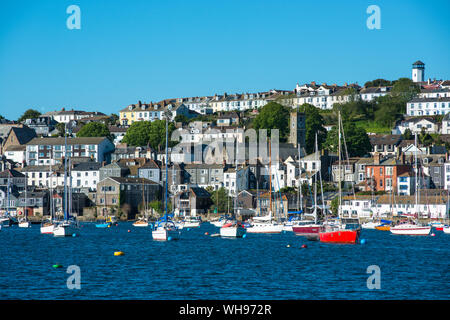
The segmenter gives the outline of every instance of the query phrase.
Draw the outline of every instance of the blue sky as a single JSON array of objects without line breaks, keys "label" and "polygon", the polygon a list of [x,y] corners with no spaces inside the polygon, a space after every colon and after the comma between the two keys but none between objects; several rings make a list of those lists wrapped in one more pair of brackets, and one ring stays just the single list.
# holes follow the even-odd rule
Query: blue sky
[{"label": "blue sky", "polygon": [[[96,0],[82,1],[16,1],[2,0],[0,4],[0,114],[10,119],[17,119],[27,108],[35,108],[43,113],[64,107],[92,111],[97,110],[109,114],[139,100],[146,102],[175,97],[211,95],[222,93],[262,91],[275,88],[292,90],[297,82],[302,83],[313,81],[331,83],[357,82],[362,85],[366,81],[378,78],[393,79],[411,76],[411,64],[419,59],[426,63],[425,78],[450,79],[450,1],[381,1],[377,0],[333,1],[267,1],[263,0],[153,1]],[[81,30],[70,30],[66,28],[67,8],[72,3],[81,8]],[[366,8],[373,3],[381,8],[381,30],[368,30]]]}]

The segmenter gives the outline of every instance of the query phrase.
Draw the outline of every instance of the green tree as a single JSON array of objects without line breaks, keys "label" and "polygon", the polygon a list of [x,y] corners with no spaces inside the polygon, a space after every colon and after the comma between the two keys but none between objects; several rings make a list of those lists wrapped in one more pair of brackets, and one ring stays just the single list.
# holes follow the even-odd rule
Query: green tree
[{"label": "green tree", "polygon": [[42,114],[38,111],[33,109],[27,109],[24,114],[18,119],[18,122],[22,122],[27,119],[31,119],[39,117]]},{"label": "green tree", "polygon": [[[165,148],[165,120],[156,120],[152,122],[148,121],[142,121],[134,122],[127,131],[122,141],[130,145],[135,146],[143,146],[150,145],[152,148],[160,150]],[[169,131],[169,142],[171,146],[177,142],[170,141],[170,137],[172,132],[175,128],[174,124],[170,123],[168,127]]]},{"label": "green tree", "polygon": [[391,86],[392,84],[392,82],[388,80],[382,79],[374,79],[376,80],[369,81],[364,84],[364,87],[372,87],[387,86]]},{"label": "green tree", "polygon": [[285,140],[289,133],[289,125],[290,113],[288,108],[278,103],[274,102],[270,102],[261,108],[259,113],[254,120],[253,125],[256,130],[263,129],[268,129],[268,136],[272,136],[271,135],[270,129],[279,129],[280,141],[285,141]]},{"label": "green tree", "polygon": [[[372,150],[372,148],[369,137],[364,129],[356,126],[353,122],[344,122],[343,126],[345,139],[348,155],[350,157],[361,157],[365,155]],[[329,150],[336,152],[338,151],[338,142],[337,125],[328,133],[325,145]],[[344,137],[341,137],[341,151],[344,156],[345,154]]]},{"label": "green tree", "polygon": [[417,95],[420,91],[420,86],[416,83],[414,83],[411,79],[407,78],[399,78],[394,84],[391,93],[394,96],[400,96],[404,98],[408,101],[410,100]]},{"label": "green tree", "polygon": [[181,115],[177,115],[174,120],[176,122],[180,122],[184,125],[188,123],[189,121],[189,120],[185,115],[179,114]]},{"label": "green tree", "polygon": [[305,120],[305,142],[306,144],[305,149],[308,154],[310,154],[315,151],[315,136],[317,132],[318,149],[321,150],[322,146],[326,139],[327,131],[324,127],[324,120],[318,109],[314,106],[309,104],[303,104],[299,109],[300,111],[305,112],[306,117]]},{"label": "green tree", "polygon": [[65,131],[65,123],[58,123],[56,126],[56,128],[58,132],[58,136],[63,137],[64,137]]},{"label": "green tree", "polygon": [[78,133],[77,132],[77,137],[106,137],[112,140],[111,134],[106,124],[99,122],[90,122],[82,127]]},{"label": "green tree", "polygon": [[407,128],[402,135],[403,139],[406,140],[410,140],[414,138],[412,132],[409,128]]},{"label": "green tree", "polygon": [[106,124],[113,125],[113,126],[118,124],[119,122],[119,116],[117,114],[113,113],[109,116],[111,117],[106,121]]},{"label": "green tree", "polygon": [[229,207],[231,212],[233,205],[233,200],[228,194],[227,190],[223,187],[217,190],[213,190],[212,186],[205,189],[211,194],[211,199],[212,203],[210,209],[215,210],[216,208],[218,213],[226,213],[228,210]]}]

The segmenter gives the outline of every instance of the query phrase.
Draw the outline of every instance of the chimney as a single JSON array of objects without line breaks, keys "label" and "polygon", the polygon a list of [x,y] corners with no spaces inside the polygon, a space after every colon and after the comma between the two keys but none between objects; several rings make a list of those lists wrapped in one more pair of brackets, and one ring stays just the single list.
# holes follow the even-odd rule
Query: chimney
[{"label": "chimney", "polygon": [[102,167],[104,167],[106,165],[106,161],[102,161],[101,165],[102,163]]},{"label": "chimney", "polygon": [[374,163],[375,165],[379,165],[381,161],[381,154],[379,153],[375,153],[374,158]]},{"label": "chimney", "polygon": [[313,81],[312,80],[311,85],[315,86],[317,84],[315,83],[317,82]]}]

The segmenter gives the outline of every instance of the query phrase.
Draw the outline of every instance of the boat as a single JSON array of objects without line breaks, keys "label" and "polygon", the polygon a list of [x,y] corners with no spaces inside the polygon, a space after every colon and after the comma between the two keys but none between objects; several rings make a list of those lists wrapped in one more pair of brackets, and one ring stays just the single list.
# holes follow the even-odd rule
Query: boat
[{"label": "boat", "polygon": [[53,231],[53,235],[56,237],[62,237],[73,236],[73,235],[76,231],[77,227],[76,226],[73,222],[66,220],[68,221],[63,221],[59,222],[54,226]]},{"label": "boat", "polygon": [[54,210],[53,189],[52,187],[53,185],[52,179],[53,175],[52,166],[50,163],[50,182],[49,180],[50,188],[50,218],[49,220],[45,220],[41,222],[40,231],[41,234],[53,234],[53,230],[55,225],[54,221],[54,217],[53,214],[55,210]]},{"label": "boat", "polygon": [[222,215],[218,220],[214,220],[210,221],[210,224],[212,224],[216,227],[222,227],[226,222],[232,218],[227,215]]},{"label": "boat", "polygon": [[[78,228],[78,223],[74,218],[69,215],[72,210],[72,198],[71,194],[72,190],[72,179],[70,178],[67,184],[68,176],[68,171],[67,148],[67,131],[65,137],[65,143],[64,166],[64,200],[63,204],[64,220],[62,221],[58,221],[53,228],[53,233],[54,237],[64,237],[73,236]],[[69,168],[70,166],[70,158],[69,160]]]},{"label": "boat", "polygon": [[155,240],[165,241],[174,240],[178,240],[180,237],[181,232],[180,231],[176,226],[173,221],[172,222],[169,218],[158,221],[155,225],[152,231],[152,238]]},{"label": "boat", "polygon": [[442,231],[447,234],[450,234],[450,226],[444,226]]},{"label": "boat", "polygon": [[31,222],[25,219],[21,220],[20,218],[18,222],[18,227],[23,228],[27,228],[31,227]]},{"label": "boat", "polygon": [[242,238],[246,233],[246,228],[243,227],[241,223],[235,220],[228,220],[220,229],[220,235],[221,237],[225,237]]},{"label": "boat", "polygon": [[431,226],[421,226],[413,222],[406,222],[390,228],[391,233],[397,235],[429,235],[431,231]]},{"label": "boat", "polygon": [[53,234],[53,230],[55,225],[51,220],[49,220],[41,223],[40,229],[40,233],[43,234]]},{"label": "boat", "polygon": [[[352,223],[344,223],[341,218],[341,223],[334,225],[325,224],[323,230],[319,231],[319,238],[320,242],[329,243],[337,243],[354,244],[358,242],[360,235],[361,229],[358,224]],[[345,143],[345,139],[340,112],[339,111],[338,118],[338,155],[339,159],[338,166],[338,170],[339,202],[338,213],[340,213],[342,206],[341,165],[341,127],[342,129],[342,135],[344,138],[344,145]],[[342,216],[339,214],[340,218]]]},{"label": "boat", "polygon": [[[416,215],[414,213],[415,221],[410,220],[399,224],[390,228],[390,232],[395,235],[429,235],[431,231],[432,226],[423,226],[419,224],[417,219],[419,215],[418,195],[419,193],[420,185],[418,182],[418,173],[419,169],[417,158],[417,152],[415,152],[415,168],[416,180],[415,178],[416,184],[415,201],[415,205]],[[415,145],[417,148],[417,134],[415,134]]]},{"label": "boat", "polygon": [[380,224],[376,226],[375,225],[375,229],[381,231],[390,231],[391,227],[389,224]]},{"label": "boat", "polygon": [[[152,238],[155,240],[164,241],[177,240],[180,238],[181,232],[170,218],[168,214],[167,204],[168,202],[168,184],[166,180],[165,187],[165,213],[163,217],[157,220],[154,226],[152,226]],[[166,177],[168,177],[168,115],[166,115],[166,142],[165,151],[166,149],[165,159]]]},{"label": "boat", "polygon": [[336,226],[327,226],[323,232],[319,232],[319,236],[320,242],[331,243],[344,243],[353,244],[358,242],[360,235],[360,230],[346,230]]},{"label": "boat", "polygon": [[[322,193],[323,195],[323,189],[321,173],[319,169],[316,174],[315,182],[314,187],[313,207],[314,209],[312,215],[314,217],[314,221],[308,220],[302,220],[295,225],[292,229],[295,235],[300,236],[304,236],[311,240],[319,240],[319,232],[324,230],[323,225],[318,222],[318,217],[317,210],[319,207],[317,204],[317,174],[320,179],[320,184]],[[318,150],[317,135],[316,133],[315,144],[315,149],[316,159],[317,161]],[[322,196],[322,209],[325,210],[325,205]]]},{"label": "boat", "polygon": [[195,228],[200,227],[201,223],[201,221],[200,217],[192,216],[187,216],[184,221],[184,227],[187,228]]},{"label": "boat", "polygon": [[148,219],[144,217],[142,217],[140,218],[132,224],[135,227],[148,227],[149,225]]},{"label": "boat", "polygon": [[95,225],[98,228],[108,228],[114,225],[118,225],[117,224],[115,217],[116,216],[108,216],[105,220],[100,222]]},{"label": "boat", "polygon": [[367,222],[362,224],[361,227],[363,229],[376,229],[376,226],[380,226],[378,225],[380,224],[374,221],[369,221]]},{"label": "boat", "polygon": [[271,162],[271,153],[270,140],[269,142],[269,157],[270,161],[269,168],[269,206],[268,215],[264,216],[256,216],[249,220],[250,226],[246,228],[247,233],[266,233],[275,234],[283,232],[283,224],[277,222],[273,220],[272,213],[273,206],[272,205],[272,185]]}]

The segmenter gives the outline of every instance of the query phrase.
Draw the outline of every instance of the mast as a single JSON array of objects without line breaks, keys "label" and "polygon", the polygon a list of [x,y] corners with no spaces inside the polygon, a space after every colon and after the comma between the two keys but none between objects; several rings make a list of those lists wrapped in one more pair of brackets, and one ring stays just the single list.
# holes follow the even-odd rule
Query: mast
[{"label": "mast", "polygon": [[63,213],[64,215],[64,220],[67,220],[67,123],[65,124],[64,141],[65,145],[64,156],[64,203]]},{"label": "mast", "polygon": [[338,198],[339,196],[338,209],[338,217],[340,217],[340,213],[342,200],[341,179],[341,119],[340,110],[338,113],[338,160],[338,183],[339,193]]},{"label": "mast", "polygon": [[168,183],[168,114],[166,113],[166,135],[166,154],[165,158],[166,166],[166,175],[165,192],[165,208],[166,222],[167,220],[167,201]]},{"label": "mast", "polygon": [[301,160],[301,154],[300,143],[298,143],[298,149],[299,165],[299,169],[298,194],[298,211],[300,211],[302,207],[302,193],[301,175],[302,171]]},{"label": "mast", "polygon": [[[317,224],[317,171],[315,175],[314,192],[314,212],[315,224]],[[317,145],[317,132],[315,135],[315,158],[317,164],[318,143]]]},{"label": "mast", "polygon": [[52,177],[53,177],[52,165],[52,161],[50,161],[50,221],[53,222],[53,208],[54,210],[53,194],[52,181],[53,181]]},{"label": "mast", "polygon": [[418,179],[418,174],[417,155],[417,131],[415,134],[415,149],[416,147],[415,154],[415,186],[416,184],[415,193],[415,206],[417,217],[419,216],[418,201],[419,186]]},{"label": "mast", "polygon": [[272,216],[272,185],[271,168],[271,143],[269,139],[269,211],[270,219]]}]

